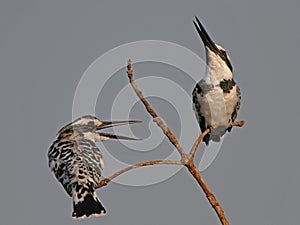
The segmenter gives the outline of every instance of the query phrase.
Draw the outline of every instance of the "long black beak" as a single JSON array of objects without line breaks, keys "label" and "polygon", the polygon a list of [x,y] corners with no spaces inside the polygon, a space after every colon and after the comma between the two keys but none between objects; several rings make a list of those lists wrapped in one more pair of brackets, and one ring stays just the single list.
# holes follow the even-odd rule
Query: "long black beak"
[{"label": "long black beak", "polygon": [[103,132],[99,133],[101,137],[103,140],[116,139],[131,140],[141,140],[143,139],[129,137],[125,136],[118,135],[106,133],[101,133]]},{"label": "long black beak", "polygon": [[[140,123],[143,121],[121,121],[107,122],[103,122],[102,120],[102,124],[97,127],[97,130],[99,130],[111,127],[124,125]],[[100,136],[104,139],[108,140],[109,139],[115,139],[132,140],[141,140],[141,139],[129,137],[118,135],[99,132]]]},{"label": "long black beak", "polygon": [[212,51],[217,54],[220,54],[220,51],[214,42],[210,37],[201,23],[197,17],[195,17],[195,20],[193,22],[201,39],[202,40],[204,45],[210,49]]}]

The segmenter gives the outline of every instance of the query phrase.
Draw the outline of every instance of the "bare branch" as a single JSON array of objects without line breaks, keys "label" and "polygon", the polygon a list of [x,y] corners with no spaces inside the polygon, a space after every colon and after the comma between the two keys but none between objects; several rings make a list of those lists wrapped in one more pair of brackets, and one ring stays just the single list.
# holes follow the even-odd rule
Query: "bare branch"
[{"label": "bare branch", "polygon": [[[205,136],[206,134],[210,133],[210,129],[209,128],[205,130],[206,131],[202,133],[195,142],[190,152],[188,161],[193,161],[194,159],[194,157],[199,145]],[[241,127],[244,126],[245,122],[246,121],[236,121],[238,122],[233,122],[232,125],[233,126]]]},{"label": "bare branch", "polygon": [[182,162],[186,162],[188,158],[188,156],[184,150],[180,145],[178,141],[171,131],[170,130],[163,122],[158,116],[156,113],[145,98],[144,97],[142,93],[137,86],[133,78],[133,72],[131,66],[131,60],[128,60],[127,71],[128,77],[131,85],[134,90],[144,105],[146,109],[153,118],[154,122],[162,129],[164,133],[170,141],[175,147],[178,151],[181,156],[182,160]]},{"label": "bare branch", "polygon": [[229,225],[229,223],[225,216],[224,212],[221,207],[221,206],[206,184],[200,174],[200,173],[192,162],[187,166],[187,167],[190,172],[197,181],[200,186],[204,192],[208,200],[214,209],[217,214],[219,218],[219,219],[223,225]]},{"label": "bare branch", "polygon": [[182,165],[184,164],[180,161],[172,160],[156,160],[154,161],[150,161],[136,164],[125,168],[117,172],[111,176],[105,179],[101,180],[101,181],[96,188],[100,188],[107,185],[110,182],[115,178],[126,172],[130,170],[147,166],[158,165]]},{"label": "bare branch", "polygon": [[205,136],[206,134],[210,133],[210,129],[209,128],[205,130],[198,138],[195,142],[191,150],[189,156],[189,160],[187,161],[193,162],[194,156],[199,145]]},{"label": "bare branch", "polygon": [[[154,122],[161,128],[170,141],[176,148],[180,154],[182,158],[179,164],[184,164],[187,168],[191,174],[197,181],[200,186],[205,193],[208,200],[214,209],[223,225],[229,225],[229,224],[219,203],[208,187],[205,183],[199,172],[193,162],[193,160],[189,160],[190,158],[179,144],[177,140],[170,130],[166,126],[157,115],[156,113],[145,99],[142,93],[137,86],[134,81],[133,76],[133,72],[131,66],[131,62],[129,59],[127,69],[127,73],[131,84],[133,88],[137,95],[143,103],[146,109],[153,118]],[[194,145],[191,152],[193,158],[198,146],[205,135],[211,131],[208,128],[197,140]],[[237,126],[244,126],[244,120],[235,124]]]},{"label": "bare branch", "polygon": [[[130,170],[142,167],[156,165],[184,165],[195,179],[198,183],[204,192],[208,200],[214,209],[223,225],[229,225],[229,224],[219,203],[206,184],[200,174],[193,162],[194,156],[200,143],[203,140],[204,136],[210,132],[210,129],[208,129],[200,135],[194,144],[191,150],[189,156],[183,149],[176,138],[170,130],[163,122],[158,116],[157,114],[144,97],[142,93],[137,86],[133,78],[133,72],[131,66],[131,62],[129,59],[127,67],[127,72],[130,83],[135,92],[140,99],[144,105],[149,114],[153,117],[153,121],[162,129],[164,133],[168,138],[170,142],[174,145],[181,156],[181,160],[158,160],[145,162],[136,164],[123,169],[117,172],[111,176],[103,180],[98,184],[97,189],[105,186],[115,178],[126,172],[130,171]],[[231,125],[242,127],[245,123],[243,120],[238,122],[235,122]]]},{"label": "bare branch", "polygon": [[245,125],[245,121],[243,120],[241,121],[234,122],[233,121],[232,126],[243,127]]}]

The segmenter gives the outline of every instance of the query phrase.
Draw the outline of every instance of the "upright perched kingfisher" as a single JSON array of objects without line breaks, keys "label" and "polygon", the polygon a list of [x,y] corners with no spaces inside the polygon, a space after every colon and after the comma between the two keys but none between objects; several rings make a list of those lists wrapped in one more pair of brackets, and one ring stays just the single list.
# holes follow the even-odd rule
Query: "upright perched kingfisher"
[{"label": "upright perched kingfisher", "polygon": [[220,141],[220,138],[228,131],[230,132],[232,128],[232,123],[236,119],[240,106],[241,97],[239,88],[234,81],[232,72],[233,70],[230,59],[225,50],[225,49],[215,43],[210,37],[197,17],[195,17],[194,24],[205,47],[206,53],[206,76],[198,82],[195,87],[192,94],[193,98],[193,107],[195,114],[200,126],[201,131],[204,132],[207,128],[211,128],[211,133],[206,135],[203,140],[208,145],[209,141],[212,140],[216,142]]},{"label": "upright perched kingfisher", "polygon": [[98,132],[99,130],[110,127],[128,124],[133,124],[141,121],[129,121],[107,122],[101,121],[94,116],[86,115],[68,124],[60,129],[57,134],[57,138],[51,146],[48,153],[49,167],[57,179],[62,185],[68,194],[73,200],[73,209],[72,218],[84,218],[93,215],[98,216],[106,214],[106,210],[101,203],[95,191],[96,186],[100,181],[101,174],[104,167],[103,157],[101,152],[95,143],[113,139],[140,140],[134,138]]}]

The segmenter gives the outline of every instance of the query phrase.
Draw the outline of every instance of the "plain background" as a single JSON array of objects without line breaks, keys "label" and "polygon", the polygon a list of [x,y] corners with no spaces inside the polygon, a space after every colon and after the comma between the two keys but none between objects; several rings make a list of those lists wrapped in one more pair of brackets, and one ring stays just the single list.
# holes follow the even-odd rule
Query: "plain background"
[{"label": "plain background", "polygon": [[[292,225],[299,224],[300,197],[299,193],[300,175],[300,153],[298,144],[300,119],[299,114],[300,81],[299,66],[300,17],[299,12],[300,2],[296,0],[264,0],[156,1],[77,1],[65,0],[59,1],[29,0],[17,1],[13,0],[0,2],[0,69],[1,73],[0,92],[1,108],[0,125],[1,152],[0,163],[1,184],[0,193],[0,225],[106,224],[219,224],[218,218],[193,179],[183,170],[164,182],[146,187],[130,187],[113,183],[98,192],[110,214],[104,217],[77,221],[71,219],[71,201],[49,171],[46,154],[57,130],[71,119],[74,91],[84,71],[96,58],[111,49],[127,42],[152,39],[174,42],[186,47],[203,57],[205,52],[192,24],[192,20],[195,15],[199,16],[214,39],[228,50],[233,63],[236,80],[242,89],[243,99],[239,118],[247,120],[247,125],[241,129],[236,128],[231,134],[226,136],[221,152],[211,166],[203,173],[203,177],[220,202],[231,224],[259,224],[268,225],[285,224]],[[156,104],[165,120],[168,114],[164,113],[164,104],[157,99]],[[138,70],[151,71],[154,65],[140,64]],[[108,119],[109,112],[99,106],[99,114]],[[140,111],[135,113],[143,118],[144,112]],[[118,81],[127,84],[127,77]],[[117,143],[109,144],[117,149]]]}]

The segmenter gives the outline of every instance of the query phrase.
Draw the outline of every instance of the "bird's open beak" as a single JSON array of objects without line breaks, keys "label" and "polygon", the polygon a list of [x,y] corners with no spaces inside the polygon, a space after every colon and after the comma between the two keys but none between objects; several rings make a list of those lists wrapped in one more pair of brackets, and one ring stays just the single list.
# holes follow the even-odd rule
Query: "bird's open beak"
[{"label": "bird's open beak", "polygon": [[[123,121],[107,122],[103,122],[102,120],[102,124],[97,127],[97,130],[100,130],[111,127],[125,125],[139,123],[141,123],[141,121]],[[100,136],[104,139],[115,139],[132,140],[141,140],[141,139],[129,137],[118,135],[99,132]]]},{"label": "bird's open beak", "polygon": [[202,40],[204,45],[210,49],[212,51],[217,54],[220,54],[220,50],[219,50],[214,42],[210,37],[201,23],[197,17],[195,17],[195,20],[193,22],[201,39]]}]

